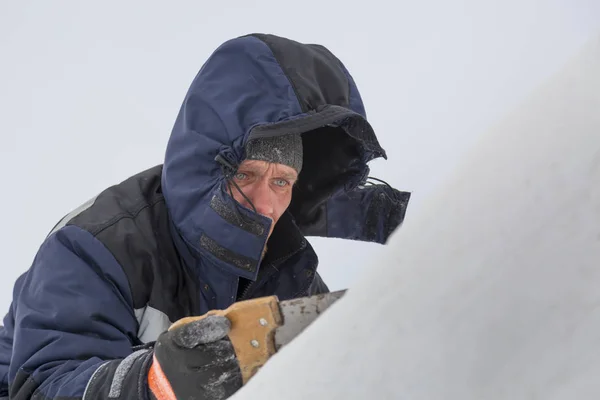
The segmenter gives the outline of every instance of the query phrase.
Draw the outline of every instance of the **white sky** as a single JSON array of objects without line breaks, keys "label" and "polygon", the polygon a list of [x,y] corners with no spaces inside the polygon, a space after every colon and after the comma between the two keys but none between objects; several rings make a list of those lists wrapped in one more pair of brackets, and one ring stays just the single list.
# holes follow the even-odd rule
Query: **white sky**
[{"label": "white sky", "polygon": [[[161,163],[169,133],[186,90],[202,63],[218,45],[229,38],[252,32],[266,32],[327,46],[346,64],[361,90],[370,120],[390,158],[373,164],[371,173],[398,188],[414,192],[407,219],[419,209],[422,200],[440,183],[479,133],[494,122],[542,80],[556,71],[575,51],[600,30],[600,2],[590,0],[504,1],[307,1],[292,3],[269,0],[254,4],[248,1],[211,2],[189,1],[168,2],[148,1],[61,2],[22,1],[0,3],[0,156],[4,169],[0,205],[5,221],[0,232],[1,275],[0,308],[5,311],[10,303],[14,279],[28,268],[44,236],[62,216],[98,192],[143,169]],[[348,287],[381,246],[312,239],[320,258],[320,271],[332,289]]]}]

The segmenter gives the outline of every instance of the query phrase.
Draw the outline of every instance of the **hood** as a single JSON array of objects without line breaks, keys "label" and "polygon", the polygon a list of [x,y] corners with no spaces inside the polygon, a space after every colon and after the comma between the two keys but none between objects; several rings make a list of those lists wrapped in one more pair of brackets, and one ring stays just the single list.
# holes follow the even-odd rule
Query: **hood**
[{"label": "hood", "polygon": [[203,65],[188,90],[173,128],[166,152],[162,178],[163,192],[174,226],[189,247],[228,271],[249,279],[255,279],[270,227],[270,220],[236,203],[226,191],[226,174],[232,173],[244,158],[244,145],[248,140],[260,137],[293,134],[303,134],[304,165],[293,193],[292,202],[288,210],[300,232],[314,231],[325,219],[321,206],[337,193],[350,191],[365,181],[368,171],[367,163],[374,158],[386,156],[367,120],[361,97],[355,83],[342,63],[323,46],[300,43],[272,35],[254,34],[233,39],[221,45]]}]

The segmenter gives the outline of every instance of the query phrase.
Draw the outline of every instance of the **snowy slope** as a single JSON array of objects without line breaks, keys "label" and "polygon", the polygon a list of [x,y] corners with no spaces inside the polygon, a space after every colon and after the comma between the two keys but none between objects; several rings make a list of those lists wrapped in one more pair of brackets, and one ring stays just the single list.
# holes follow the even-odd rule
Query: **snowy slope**
[{"label": "snowy slope", "polygon": [[595,41],[499,124],[486,133],[447,185],[428,200],[417,215],[411,214],[382,257],[339,303],[278,354],[234,399],[511,399],[600,399],[600,179],[600,40]]}]

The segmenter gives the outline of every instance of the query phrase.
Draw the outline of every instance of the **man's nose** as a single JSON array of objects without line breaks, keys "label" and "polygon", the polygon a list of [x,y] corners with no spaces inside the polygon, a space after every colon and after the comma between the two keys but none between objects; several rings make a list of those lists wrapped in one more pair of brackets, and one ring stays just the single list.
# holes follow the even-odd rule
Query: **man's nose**
[{"label": "man's nose", "polygon": [[274,203],[271,192],[266,184],[260,184],[255,187],[250,198],[255,208],[258,213],[270,218],[273,218],[274,207]]}]

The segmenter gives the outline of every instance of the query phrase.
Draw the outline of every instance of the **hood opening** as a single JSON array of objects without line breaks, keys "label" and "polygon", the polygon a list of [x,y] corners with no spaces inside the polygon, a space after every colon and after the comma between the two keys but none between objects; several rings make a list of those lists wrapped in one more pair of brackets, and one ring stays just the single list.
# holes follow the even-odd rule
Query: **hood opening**
[{"label": "hood opening", "polygon": [[358,185],[366,177],[368,169],[362,160],[365,156],[365,152],[360,144],[341,127],[326,126],[302,134],[304,150],[303,168],[295,185],[289,210],[294,217],[299,227],[312,224],[321,217],[320,213],[321,205],[334,194],[340,190],[351,185]]}]

